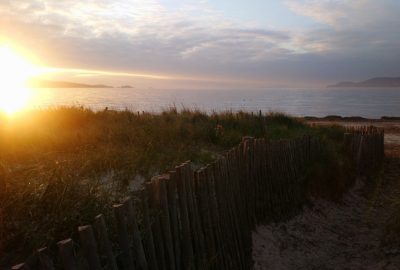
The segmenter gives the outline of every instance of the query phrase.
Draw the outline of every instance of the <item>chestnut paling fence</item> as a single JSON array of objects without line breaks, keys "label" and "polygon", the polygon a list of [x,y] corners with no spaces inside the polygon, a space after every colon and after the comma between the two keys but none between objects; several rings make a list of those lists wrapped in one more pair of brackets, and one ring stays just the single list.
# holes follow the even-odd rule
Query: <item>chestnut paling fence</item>
[{"label": "chestnut paling fence", "polygon": [[380,165],[384,157],[384,130],[371,126],[369,127],[350,127],[344,135],[344,145],[345,149],[354,162],[357,166],[357,172],[359,175],[366,174],[375,169]]},{"label": "chestnut paling fence", "polygon": [[[166,174],[154,177],[151,181],[146,183],[138,198],[127,198],[120,204],[113,205],[115,231],[111,238],[104,216],[100,214],[94,218],[92,225],[80,226],[78,230],[80,239],[68,239],[58,242],[58,255],[52,258],[46,248],[38,249],[28,262],[13,266],[12,269],[95,269],[127,270],[140,269],[159,270],[168,269],[252,269],[251,234],[257,224],[286,218],[300,210],[305,199],[304,188],[304,179],[308,165],[318,161],[318,155],[324,146],[318,138],[307,136],[298,139],[274,141],[245,137],[241,143],[214,162],[194,172],[190,162],[185,162]],[[379,165],[383,158],[383,131],[375,128],[348,129],[343,141],[346,150],[357,166],[358,173],[362,174],[367,169]]]}]

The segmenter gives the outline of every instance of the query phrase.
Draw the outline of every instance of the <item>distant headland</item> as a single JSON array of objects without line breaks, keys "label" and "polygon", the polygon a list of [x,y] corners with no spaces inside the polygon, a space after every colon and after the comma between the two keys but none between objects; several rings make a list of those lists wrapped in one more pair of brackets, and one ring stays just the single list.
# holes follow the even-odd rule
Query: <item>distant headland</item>
[{"label": "distant headland", "polygon": [[88,84],[78,83],[63,81],[43,80],[32,80],[28,82],[29,87],[40,88],[113,88],[113,86],[98,84]]},{"label": "distant headland", "polygon": [[360,82],[341,82],[334,85],[327,86],[330,87],[400,87],[400,77],[377,77],[375,78],[370,79]]}]

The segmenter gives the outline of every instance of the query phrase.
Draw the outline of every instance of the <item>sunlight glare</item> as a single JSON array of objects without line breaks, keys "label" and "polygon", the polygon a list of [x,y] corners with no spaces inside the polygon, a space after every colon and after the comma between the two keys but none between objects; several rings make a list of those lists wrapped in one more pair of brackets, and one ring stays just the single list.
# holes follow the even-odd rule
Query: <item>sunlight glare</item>
[{"label": "sunlight glare", "polygon": [[31,92],[25,85],[29,78],[35,76],[38,72],[36,68],[21,56],[8,47],[4,46],[0,46],[0,77],[2,78],[0,82],[0,110],[8,114],[12,114],[20,110],[26,106],[31,96]]}]

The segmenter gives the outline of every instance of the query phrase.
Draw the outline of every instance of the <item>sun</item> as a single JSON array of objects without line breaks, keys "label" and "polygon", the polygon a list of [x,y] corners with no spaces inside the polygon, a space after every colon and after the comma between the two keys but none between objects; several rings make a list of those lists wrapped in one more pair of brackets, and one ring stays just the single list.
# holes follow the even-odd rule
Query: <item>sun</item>
[{"label": "sun", "polygon": [[8,114],[12,114],[22,109],[27,105],[31,95],[31,90],[26,87],[25,85],[28,79],[38,74],[38,69],[9,47],[0,45],[0,110]]}]

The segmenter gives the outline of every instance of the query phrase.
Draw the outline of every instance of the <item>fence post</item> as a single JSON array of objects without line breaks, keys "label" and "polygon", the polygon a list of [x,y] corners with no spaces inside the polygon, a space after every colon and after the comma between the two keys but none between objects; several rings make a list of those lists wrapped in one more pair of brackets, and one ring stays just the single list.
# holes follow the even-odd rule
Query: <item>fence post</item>
[{"label": "fence post", "polygon": [[11,268],[13,270],[30,270],[30,268],[26,263],[22,263],[17,265],[16,265]]},{"label": "fence post", "polygon": [[364,144],[364,135],[361,135],[360,138],[358,146],[357,157],[356,161],[357,167],[357,176],[360,176],[362,172],[363,168],[362,167],[364,164],[363,156],[362,156],[364,152],[363,150]]},{"label": "fence post", "polygon": [[167,269],[167,264],[165,258],[164,240],[162,234],[160,216],[160,209],[156,207],[156,203],[154,200],[154,182],[144,184],[149,195],[149,206],[153,213],[152,217],[153,221],[151,226],[154,243],[155,251],[159,270]]},{"label": "fence post", "polygon": [[130,238],[128,234],[127,225],[127,219],[125,215],[124,206],[123,204],[115,204],[113,206],[116,223],[119,242],[122,253],[121,258],[123,264],[124,270],[133,270],[135,269],[134,262],[131,251],[130,246],[129,240]]},{"label": "fence post", "polygon": [[45,247],[37,250],[37,255],[41,269],[46,270],[54,270],[54,265],[52,259],[48,256],[47,251],[48,251],[47,247]]},{"label": "fence post", "polygon": [[164,239],[166,255],[167,260],[169,269],[175,269],[175,259],[173,243],[171,228],[171,224],[169,214],[169,204],[167,196],[166,185],[170,178],[166,173],[165,175],[161,175],[152,179],[152,180],[156,198],[154,198],[156,205],[161,211],[160,219],[161,223],[161,228],[163,233]]},{"label": "fence post", "polygon": [[171,231],[173,239],[174,250],[175,258],[175,266],[177,270],[181,270],[181,252],[179,222],[178,215],[179,215],[177,191],[176,182],[176,171],[169,171],[170,178],[166,185],[167,191],[167,197],[169,209],[170,218],[171,226]]},{"label": "fence post", "polygon": [[194,174],[191,168],[190,161],[184,162],[183,172],[184,170],[184,178],[187,196],[189,217],[191,226],[194,252],[195,257],[194,257],[197,269],[203,269],[204,259],[204,252],[202,249],[204,238],[202,234],[199,218],[197,203],[193,187],[194,185]]},{"label": "fence post", "polygon": [[213,265],[215,259],[216,253],[216,246],[215,241],[214,232],[212,228],[212,224],[210,210],[210,204],[208,196],[207,185],[206,173],[204,167],[196,172],[196,188],[198,191],[198,202],[200,213],[200,219],[202,223],[202,226],[204,234],[206,266],[206,269]]},{"label": "fence post", "polygon": [[194,269],[194,265],[193,260],[194,259],[193,248],[190,229],[191,231],[187,204],[188,206],[184,174],[184,165],[180,165],[175,168],[177,173],[177,186],[179,201],[179,206],[181,215],[182,233],[182,240],[181,244],[182,250],[182,263],[183,263],[182,267],[186,270]]},{"label": "fence post", "polygon": [[59,250],[59,252],[61,259],[63,267],[66,270],[78,270],[78,266],[76,261],[75,256],[73,245],[74,245],[72,239],[67,239],[65,240],[60,241],[57,243]]},{"label": "fence post", "polygon": [[102,214],[100,214],[94,218],[94,227],[98,237],[99,241],[100,250],[105,252],[107,257],[108,263],[108,267],[112,270],[118,270],[115,259],[112,249],[110,240],[109,239],[107,229],[104,218]]},{"label": "fence post", "polygon": [[156,253],[154,243],[154,239],[152,229],[152,225],[150,221],[149,213],[148,198],[148,192],[145,188],[141,193],[142,202],[143,218],[144,230],[145,228],[144,237],[144,246],[147,252],[147,255],[149,267],[150,270],[158,270],[158,267]]},{"label": "fence post", "polygon": [[85,225],[87,226],[82,226],[78,227],[79,234],[80,236],[81,242],[85,256],[88,262],[89,266],[91,270],[102,270],[101,266],[97,248],[97,244],[94,236],[92,227],[89,225]]},{"label": "fence post", "polygon": [[133,200],[129,197],[125,199],[123,203],[125,208],[128,221],[128,225],[131,224],[133,237],[132,236],[133,244],[134,256],[140,269],[145,270],[147,270],[148,266],[147,267],[147,262],[144,251],[143,246],[141,235],[137,224],[133,207],[132,201]]}]

